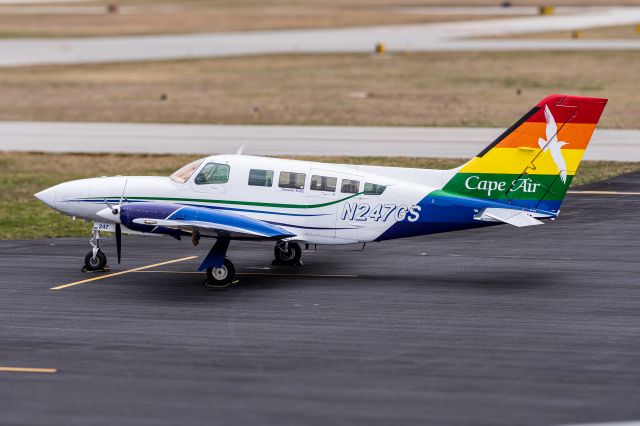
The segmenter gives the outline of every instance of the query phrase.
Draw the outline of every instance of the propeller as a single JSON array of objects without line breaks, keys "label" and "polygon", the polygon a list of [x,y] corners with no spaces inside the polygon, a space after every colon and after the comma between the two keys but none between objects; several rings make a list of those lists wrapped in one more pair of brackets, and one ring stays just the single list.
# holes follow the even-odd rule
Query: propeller
[{"label": "propeller", "polygon": [[121,260],[121,226],[118,222],[116,225],[116,233],[115,231],[116,242],[117,254],[118,264],[120,264]]},{"label": "propeller", "polygon": [[[122,241],[122,237],[121,226],[120,219],[116,224],[116,233],[115,231],[116,243],[117,253],[118,265],[121,261]],[[124,195],[128,181],[125,177],[125,182],[121,196],[119,202],[119,207],[116,211],[112,210],[113,213],[118,215],[118,220],[120,217],[120,213],[121,207],[123,203]]]},{"label": "propeller", "polygon": [[124,200],[124,196],[128,180],[125,179],[125,183],[123,189],[118,205],[112,205],[106,198],[104,201],[110,211],[106,211],[106,209],[97,213],[98,215],[107,219],[110,221],[115,222],[115,233],[117,254],[118,264],[122,263],[121,262],[122,244],[122,233],[120,215],[121,208]]}]

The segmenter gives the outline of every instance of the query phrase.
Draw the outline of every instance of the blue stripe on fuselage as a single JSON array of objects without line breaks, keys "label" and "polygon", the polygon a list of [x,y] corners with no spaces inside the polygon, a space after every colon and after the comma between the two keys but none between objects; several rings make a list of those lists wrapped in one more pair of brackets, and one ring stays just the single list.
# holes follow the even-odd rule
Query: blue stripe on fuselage
[{"label": "blue stripe on fuselage", "polygon": [[[186,206],[199,207],[212,209],[243,212],[256,213],[271,215],[276,215],[300,217],[309,217],[326,216],[329,214],[313,214],[291,213],[276,212],[259,210],[227,207],[197,204],[187,203],[166,203],[175,205]],[[94,198],[92,199],[82,199],[64,200],[68,202],[85,202],[99,204],[105,204],[105,199],[98,199]],[[138,203],[142,202],[155,203],[161,203],[164,201],[144,200],[129,199],[125,198],[123,203]],[[106,199],[108,203],[116,204],[120,202],[120,199]]]},{"label": "blue stripe on fuselage", "polygon": [[[455,196],[429,195],[422,199],[418,204],[421,208],[419,217],[417,221],[411,223],[406,217],[403,221],[395,223],[375,240],[380,241],[408,237],[484,227],[501,224],[500,222],[477,221],[474,217],[482,208],[492,207],[499,208],[512,207],[500,202]],[[561,201],[546,201],[532,200],[528,201],[518,200],[519,209],[557,214]]]},{"label": "blue stripe on fuselage", "polygon": [[225,212],[199,207],[183,206],[176,204],[149,203],[141,204],[126,204],[121,207],[121,223],[130,229],[147,232],[176,234],[181,232],[160,226],[156,227],[153,223],[145,224],[134,223],[135,218],[156,219],[180,221],[187,223],[192,222],[203,222],[236,228],[250,233],[254,233],[264,238],[283,238],[295,236],[295,234],[260,220]]}]

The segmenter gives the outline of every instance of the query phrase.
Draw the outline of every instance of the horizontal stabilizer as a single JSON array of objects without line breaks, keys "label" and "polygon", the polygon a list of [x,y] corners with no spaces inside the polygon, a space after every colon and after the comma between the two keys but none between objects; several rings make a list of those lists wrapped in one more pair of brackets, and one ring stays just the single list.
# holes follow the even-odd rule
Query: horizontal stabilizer
[{"label": "horizontal stabilizer", "polygon": [[527,212],[522,210],[517,210],[504,208],[485,208],[473,218],[482,221],[499,222],[503,222],[518,227],[530,226],[543,224],[544,223],[535,217],[544,218],[548,218],[552,217],[551,215],[540,213]]}]

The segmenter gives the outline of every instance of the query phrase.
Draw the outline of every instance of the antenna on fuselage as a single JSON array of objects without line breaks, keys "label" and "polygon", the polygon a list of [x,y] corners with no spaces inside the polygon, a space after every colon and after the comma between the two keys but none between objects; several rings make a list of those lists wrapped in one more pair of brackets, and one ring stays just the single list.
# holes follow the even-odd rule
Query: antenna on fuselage
[{"label": "antenna on fuselage", "polygon": [[246,145],[243,144],[236,152],[236,155],[242,155]]}]

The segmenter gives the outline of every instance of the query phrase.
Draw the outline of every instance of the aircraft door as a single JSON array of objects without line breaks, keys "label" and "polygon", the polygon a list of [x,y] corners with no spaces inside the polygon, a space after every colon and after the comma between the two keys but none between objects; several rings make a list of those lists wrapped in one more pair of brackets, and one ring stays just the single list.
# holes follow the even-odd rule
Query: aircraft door
[{"label": "aircraft door", "polygon": [[338,184],[337,190],[339,203],[336,204],[336,237],[337,241],[345,243],[349,242],[354,243],[360,241],[360,230],[365,224],[356,220],[355,213],[363,198],[362,192],[364,183],[363,177],[356,175],[349,175],[341,174]]},{"label": "aircraft door", "polygon": [[319,169],[311,169],[309,175],[309,186],[306,195],[307,204],[314,207],[305,210],[305,214],[309,214],[305,220],[307,228],[304,233],[311,235],[326,237],[331,239],[335,237],[336,233],[337,202],[340,198],[339,188],[338,187],[340,180],[337,173],[331,171]]}]

